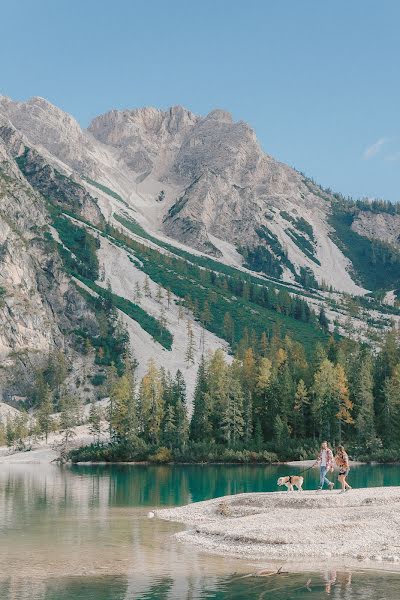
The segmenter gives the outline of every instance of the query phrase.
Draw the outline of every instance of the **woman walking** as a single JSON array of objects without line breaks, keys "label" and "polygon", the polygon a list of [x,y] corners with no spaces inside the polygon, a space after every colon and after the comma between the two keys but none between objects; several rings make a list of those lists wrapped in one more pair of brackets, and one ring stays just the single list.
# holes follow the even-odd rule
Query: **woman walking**
[{"label": "woman walking", "polygon": [[336,450],[335,462],[338,468],[339,468],[339,472],[338,479],[342,486],[341,493],[353,488],[347,483],[346,478],[348,475],[350,468],[349,463],[349,459],[348,455],[344,449],[343,445],[339,445]]}]

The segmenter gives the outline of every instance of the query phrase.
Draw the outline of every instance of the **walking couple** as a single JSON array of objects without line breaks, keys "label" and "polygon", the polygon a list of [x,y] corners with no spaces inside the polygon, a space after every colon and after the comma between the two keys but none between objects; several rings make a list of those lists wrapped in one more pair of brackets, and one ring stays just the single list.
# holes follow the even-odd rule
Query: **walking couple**
[{"label": "walking couple", "polygon": [[336,464],[339,470],[338,480],[341,484],[342,488],[341,492],[344,492],[352,488],[347,482],[346,479],[350,469],[349,462],[349,458],[342,445],[339,445],[336,450],[336,454],[335,458],[332,451],[329,447],[328,442],[324,441],[321,446],[320,451],[314,466],[318,465],[320,468],[320,484],[318,489],[321,491],[326,483],[331,491],[335,484],[327,478],[327,474],[331,471],[333,472]]}]

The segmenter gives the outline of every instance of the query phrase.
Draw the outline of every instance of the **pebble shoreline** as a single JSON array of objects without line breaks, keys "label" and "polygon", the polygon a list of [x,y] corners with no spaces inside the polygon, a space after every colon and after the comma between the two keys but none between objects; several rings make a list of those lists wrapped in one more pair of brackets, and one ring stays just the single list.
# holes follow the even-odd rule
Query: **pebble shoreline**
[{"label": "pebble shoreline", "polygon": [[355,562],[365,566],[372,565],[376,568],[389,562],[393,569],[400,571],[400,487],[372,488],[354,489],[345,493],[322,491],[250,493],[222,497],[177,508],[157,510],[155,516],[162,519],[183,523],[187,528],[175,535],[182,541],[194,544],[207,551],[238,557],[274,561],[281,560],[315,566],[337,561],[344,563]]}]

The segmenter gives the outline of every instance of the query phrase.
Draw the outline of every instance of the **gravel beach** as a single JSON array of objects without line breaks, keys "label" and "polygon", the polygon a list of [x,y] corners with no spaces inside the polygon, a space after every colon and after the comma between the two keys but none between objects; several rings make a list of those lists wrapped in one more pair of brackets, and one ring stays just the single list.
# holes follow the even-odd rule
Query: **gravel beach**
[{"label": "gravel beach", "polygon": [[181,507],[156,511],[156,517],[186,524],[186,529],[176,534],[181,541],[193,543],[208,551],[254,559],[294,562],[308,568],[311,564],[325,566],[332,562],[345,564],[356,563],[375,568],[390,564],[393,570],[400,570],[400,487],[378,487],[366,489],[355,489],[345,493],[323,491],[251,493],[222,497]]}]

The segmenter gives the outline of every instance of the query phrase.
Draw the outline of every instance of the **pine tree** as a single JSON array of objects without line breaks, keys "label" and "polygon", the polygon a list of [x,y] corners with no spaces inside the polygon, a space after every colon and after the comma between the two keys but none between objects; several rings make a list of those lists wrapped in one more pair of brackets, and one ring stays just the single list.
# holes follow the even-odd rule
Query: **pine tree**
[{"label": "pine tree", "polygon": [[161,333],[161,337],[162,335],[164,330],[167,328],[168,324],[166,316],[165,308],[163,307],[161,307],[160,315],[159,316],[159,320],[158,320]]},{"label": "pine tree", "polygon": [[194,307],[192,299],[190,295],[186,295],[184,299],[184,305],[187,310],[193,313],[193,307]]},{"label": "pine tree", "polygon": [[294,427],[294,431],[295,435],[299,438],[303,438],[305,434],[306,428],[306,410],[310,403],[307,388],[302,378],[298,382],[295,395],[294,410],[294,417],[293,421]]},{"label": "pine tree", "polygon": [[51,431],[53,431],[54,423],[52,417],[53,409],[53,405],[51,395],[50,388],[48,384],[46,384],[39,408],[37,412],[37,419],[39,427],[41,434],[45,436],[45,441],[47,445],[48,440],[48,436]]},{"label": "pine tree", "polygon": [[88,420],[89,426],[89,432],[93,437],[94,443],[99,444],[102,431],[102,411],[100,407],[96,405],[96,403],[93,396],[91,403]]},{"label": "pine tree", "polygon": [[319,314],[318,321],[323,331],[327,333],[329,330],[329,321],[326,315],[326,313],[324,307],[322,306]]},{"label": "pine tree", "polygon": [[193,310],[192,308],[193,315],[196,320],[199,318],[199,303],[197,298],[196,298],[193,304]]},{"label": "pine tree", "polygon": [[295,392],[295,386],[289,365],[287,361],[280,365],[277,376],[277,396],[279,400],[279,414],[287,421],[290,413],[292,409],[293,399]]},{"label": "pine tree", "polygon": [[261,450],[264,442],[262,427],[261,423],[259,419],[257,419],[255,423],[254,434],[254,442],[255,448],[259,451]]},{"label": "pine tree", "polygon": [[3,422],[1,420],[0,422],[0,446],[2,446],[6,444],[7,443],[6,428]]},{"label": "pine tree", "polygon": [[354,384],[354,390],[353,395],[355,408],[358,412],[356,419],[356,430],[358,441],[367,446],[368,446],[376,439],[374,404],[373,387],[374,383],[373,381],[372,362],[371,357],[367,354],[361,361]]},{"label": "pine tree", "polygon": [[134,291],[134,301],[136,304],[140,304],[141,300],[143,295],[138,281],[135,282]]},{"label": "pine tree", "polygon": [[103,282],[105,279],[105,275],[106,275],[105,271],[105,267],[104,264],[101,264],[99,268],[99,280]]},{"label": "pine tree", "polygon": [[168,406],[171,405],[175,407],[175,402],[173,386],[173,379],[170,372],[161,367],[159,371],[161,385],[162,389],[164,410],[164,415],[165,417],[165,412]]},{"label": "pine tree", "polygon": [[178,314],[178,324],[184,317],[184,310],[182,305],[180,304],[179,303]]},{"label": "pine tree", "polygon": [[223,436],[228,446],[234,446],[242,439],[244,430],[243,405],[243,392],[239,380],[233,376],[232,370],[230,368],[227,381],[226,405],[223,413],[222,422],[222,426]]},{"label": "pine tree", "polygon": [[152,297],[150,285],[148,276],[146,275],[143,286],[143,291],[146,298],[150,298]]},{"label": "pine tree", "polygon": [[203,307],[203,309],[200,316],[200,321],[202,325],[201,337],[200,342],[200,346],[202,349],[202,353],[204,353],[205,339],[205,329],[208,328],[208,327],[212,320],[212,315],[210,310],[209,305],[207,300],[205,300]]},{"label": "pine tree", "polygon": [[[10,415],[7,416],[6,425],[6,439],[7,447],[10,448],[13,446],[15,439],[15,433],[14,424],[13,420]],[[46,442],[47,444],[47,440],[46,438]]]},{"label": "pine tree", "polygon": [[211,410],[208,393],[208,380],[204,356],[202,356],[200,362],[197,375],[193,404],[193,412],[190,424],[190,439],[196,442],[203,441],[210,441],[212,436],[212,428],[210,418]]},{"label": "pine tree", "polygon": [[223,332],[225,339],[230,343],[228,344],[232,345],[234,341],[234,323],[232,318],[229,312],[226,312],[224,316],[223,325]]},{"label": "pine tree", "polygon": [[324,359],[314,377],[312,411],[317,420],[319,427],[320,435],[329,439],[336,435],[340,443],[342,432],[342,424],[352,424],[353,420],[351,415],[352,407],[352,403],[349,398],[349,393],[346,376],[342,365],[338,365],[334,366],[328,359]]},{"label": "pine tree", "polygon": [[209,294],[209,304],[212,305],[216,304],[218,301],[218,296],[215,290],[211,290]]},{"label": "pine tree", "polygon": [[338,412],[335,414],[339,424],[339,443],[342,443],[342,425],[345,424],[349,425],[354,423],[352,416],[352,411],[353,405],[350,399],[347,378],[343,366],[339,364],[335,368],[337,402]]},{"label": "pine tree", "polygon": [[117,377],[114,381],[110,394],[110,398],[113,404],[113,412],[111,418],[111,423],[112,439],[114,442],[125,443],[135,441],[137,436],[138,430],[134,391],[132,381],[126,372],[121,377]]},{"label": "pine tree", "polygon": [[258,371],[256,377],[256,387],[259,393],[263,394],[268,389],[270,382],[272,374],[272,364],[270,359],[264,357],[259,360]]},{"label": "pine tree", "polygon": [[194,335],[191,323],[188,319],[187,324],[187,337],[188,339],[187,343],[187,347],[185,355],[185,362],[189,365],[190,363],[194,363],[194,352],[195,348]]},{"label": "pine tree", "polygon": [[208,397],[210,408],[210,420],[212,425],[213,437],[217,442],[223,442],[222,420],[227,404],[228,381],[229,377],[229,370],[225,355],[222,349],[217,349],[210,357],[207,364],[208,386]]},{"label": "pine tree", "polygon": [[320,367],[322,363],[326,358],[327,360],[327,354],[325,348],[319,341],[315,346],[311,363],[311,370],[314,375]]},{"label": "pine tree", "polygon": [[207,328],[210,323],[211,323],[212,319],[212,315],[210,309],[209,304],[207,300],[205,300],[200,318],[203,327]]},{"label": "pine tree", "polygon": [[167,288],[166,292],[167,302],[167,307],[169,310],[172,300],[172,294],[170,288]]},{"label": "pine tree", "polygon": [[285,363],[286,363],[287,359],[287,353],[285,349],[281,347],[279,348],[278,348],[274,358],[275,358],[275,363],[278,368]]},{"label": "pine tree", "polygon": [[293,376],[297,380],[306,377],[308,368],[307,358],[305,353],[304,348],[299,342],[292,340],[289,335],[285,335],[284,344],[287,355],[287,359],[290,370]]},{"label": "pine tree", "polygon": [[110,315],[112,312],[114,307],[113,302],[113,297],[111,283],[109,279],[108,279],[106,283],[106,287],[103,298],[102,299],[102,306],[107,315]]},{"label": "pine tree", "polygon": [[153,360],[149,360],[148,369],[140,384],[139,397],[139,413],[141,421],[141,425],[142,433],[146,441],[155,445],[159,443],[161,431],[161,425],[164,415],[164,409],[163,388],[161,375]]},{"label": "pine tree", "polygon": [[60,416],[59,427],[62,434],[62,443],[64,447],[64,451],[67,450],[70,439],[76,435],[75,428],[78,423],[78,416],[79,404],[77,400],[74,396],[67,394],[63,394],[60,400]]},{"label": "pine tree", "polygon": [[241,378],[244,387],[251,394],[253,393],[256,383],[256,362],[254,356],[254,352],[252,348],[248,348],[245,352],[242,363]]},{"label": "pine tree", "polygon": [[156,296],[155,298],[157,302],[161,304],[164,297],[162,289],[162,287],[159,283],[158,285],[157,288]]},{"label": "pine tree", "polygon": [[385,442],[389,446],[397,442],[399,438],[400,416],[400,363],[393,370],[393,374],[385,380],[383,396],[383,413],[382,417],[383,429],[383,438]]},{"label": "pine tree", "polygon": [[24,412],[20,412],[22,413],[16,415],[13,422],[13,430],[14,444],[18,449],[23,450],[25,447],[25,441],[29,434],[28,419],[28,415]]},{"label": "pine tree", "polygon": [[253,427],[253,404],[252,395],[249,393],[247,393],[244,398],[244,404],[243,413],[244,421],[243,436],[243,440],[248,448],[252,441]]},{"label": "pine tree", "polygon": [[167,447],[171,449],[176,446],[177,431],[175,411],[173,406],[169,405],[166,409],[164,419],[162,437],[163,442]]},{"label": "pine tree", "polygon": [[262,357],[266,357],[268,352],[268,340],[267,336],[265,332],[263,332],[261,336],[260,343],[260,353]]},{"label": "pine tree", "polygon": [[333,434],[332,425],[336,411],[336,395],[335,391],[336,383],[336,378],[334,366],[328,359],[324,359],[321,363],[317,371],[314,376],[313,393],[313,398],[311,406],[312,413],[315,419],[319,432],[319,436],[330,439]]},{"label": "pine tree", "polygon": [[114,412],[114,396],[115,398],[114,390],[118,380],[117,371],[115,366],[113,362],[108,370],[107,377],[107,385],[109,397],[109,404],[107,410],[107,418],[109,425],[109,437],[111,441],[113,438],[113,434]]},{"label": "pine tree", "polygon": [[271,360],[265,357],[261,357],[258,364],[255,381],[255,385],[253,403],[254,422],[261,427],[264,425],[264,430],[271,429],[271,424],[267,425],[269,418],[270,409],[269,392],[273,378],[273,369]]},{"label": "pine tree", "polygon": [[290,431],[288,426],[285,420],[278,414],[277,414],[274,421],[273,427],[274,435],[278,448],[282,448],[287,442],[290,436]]},{"label": "pine tree", "polygon": [[41,405],[49,387],[45,380],[44,375],[43,369],[36,370],[32,392],[32,399],[29,406],[39,407]]},{"label": "pine tree", "polygon": [[400,361],[400,355],[399,334],[397,330],[393,328],[385,334],[381,350],[376,361],[374,384],[375,407],[375,411],[378,417],[377,423],[378,427],[378,432],[384,440],[386,423],[384,416],[385,414],[386,399],[384,391],[387,379],[391,378],[397,365]]},{"label": "pine tree", "polygon": [[178,447],[184,448],[187,444],[189,436],[189,425],[187,413],[186,384],[182,372],[178,370],[172,385],[172,389],[173,405],[175,410],[176,436],[175,445]]},{"label": "pine tree", "polygon": [[251,330],[250,341],[250,347],[252,350],[254,355],[257,356],[258,354],[258,349],[259,341],[255,330],[253,329]]}]

